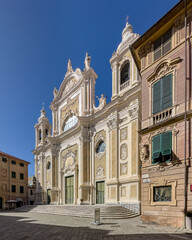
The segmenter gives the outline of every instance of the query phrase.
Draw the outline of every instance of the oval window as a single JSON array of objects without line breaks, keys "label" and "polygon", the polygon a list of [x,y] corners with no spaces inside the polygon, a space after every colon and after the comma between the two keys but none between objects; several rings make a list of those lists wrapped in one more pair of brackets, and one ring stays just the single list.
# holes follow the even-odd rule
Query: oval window
[{"label": "oval window", "polygon": [[104,153],[105,151],[105,145],[104,141],[100,141],[100,144],[99,142],[98,146],[96,150],[96,153]]}]

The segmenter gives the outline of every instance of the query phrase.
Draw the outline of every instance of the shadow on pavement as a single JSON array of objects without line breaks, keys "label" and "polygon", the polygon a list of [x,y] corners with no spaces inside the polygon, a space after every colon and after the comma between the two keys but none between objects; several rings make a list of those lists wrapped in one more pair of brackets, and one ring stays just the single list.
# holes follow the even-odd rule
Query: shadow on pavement
[{"label": "shadow on pavement", "polygon": [[135,240],[143,239],[150,240],[154,239],[157,240],[161,239],[162,240],[168,240],[170,239],[175,240],[188,239],[192,239],[192,233],[178,234],[137,234],[115,235],[111,235],[113,231],[99,229],[95,228],[83,227],[79,227],[71,226],[71,227],[51,225],[39,223],[35,220],[31,220],[27,217],[20,217],[6,216],[6,214],[0,216],[0,240],[22,240],[33,239],[37,240],[39,239],[44,240],[53,239],[82,240],[86,239],[109,240],[115,239],[124,240],[124,239]]}]

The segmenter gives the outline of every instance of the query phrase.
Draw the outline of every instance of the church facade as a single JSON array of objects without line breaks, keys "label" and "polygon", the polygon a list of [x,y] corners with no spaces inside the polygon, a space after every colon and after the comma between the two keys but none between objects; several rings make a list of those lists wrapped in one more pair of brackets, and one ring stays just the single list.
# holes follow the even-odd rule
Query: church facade
[{"label": "church facade", "polygon": [[138,71],[129,47],[140,35],[133,33],[133,29],[131,25],[127,23],[122,33],[122,40],[117,49],[113,54],[110,60],[112,71],[112,95],[111,102],[106,105],[106,99],[102,94],[99,100],[99,106],[95,107],[95,87],[97,75],[91,67],[91,58],[87,53],[85,59],[85,66],[84,70],[79,69],[73,70],[71,61],[69,60],[66,74],[58,91],[55,87],[53,92],[54,98],[51,104],[50,108],[52,112],[52,126],[47,118],[45,110],[41,109],[41,114],[35,127],[36,141],[35,149],[33,151],[35,158],[35,172],[36,180],[35,203],[40,204],[124,204],[135,208],[139,213],[140,205],[139,143],[140,117],[141,83]]}]

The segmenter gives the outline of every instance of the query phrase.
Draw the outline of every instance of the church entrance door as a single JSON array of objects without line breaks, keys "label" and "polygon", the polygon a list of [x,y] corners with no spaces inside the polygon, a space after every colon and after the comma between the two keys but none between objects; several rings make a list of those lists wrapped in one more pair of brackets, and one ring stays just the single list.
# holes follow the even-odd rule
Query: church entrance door
[{"label": "church entrance door", "polygon": [[2,197],[0,197],[0,209],[2,209],[3,201]]},{"label": "church entrance door", "polygon": [[105,182],[103,181],[99,182],[96,182],[96,204],[104,204],[105,200]]},{"label": "church entrance door", "polygon": [[65,203],[68,204],[73,204],[74,202],[74,176],[69,176],[71,177],[66,177],[65,180]]}]

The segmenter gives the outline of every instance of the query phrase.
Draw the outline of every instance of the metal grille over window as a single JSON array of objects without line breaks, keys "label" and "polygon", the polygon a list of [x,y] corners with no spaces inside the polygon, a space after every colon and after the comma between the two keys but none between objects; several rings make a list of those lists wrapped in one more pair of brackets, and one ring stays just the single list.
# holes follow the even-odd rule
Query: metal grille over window
[{"label": "metal grille over window", "polygon": [[129,61],[125,63],[121,70],[121,83],[120,90],[124,89],[126,87],[130,84],[130,63]]},{"label": "metal grille over window", "polygon": [[75,125],[76,125],[77,121],[78,123],[78,118],[74,115],[70,117],[65,121],[64,128],[64,132],[71,128]]},{"label": "metal grille over window", "polygon": [[172,201],[171,196],[172,195],[172,191],[171,186],[159,186],[161,187],[157,186],[159,187],[154,187],[153,190],[153,201],[156,202],[167,202]]}]

